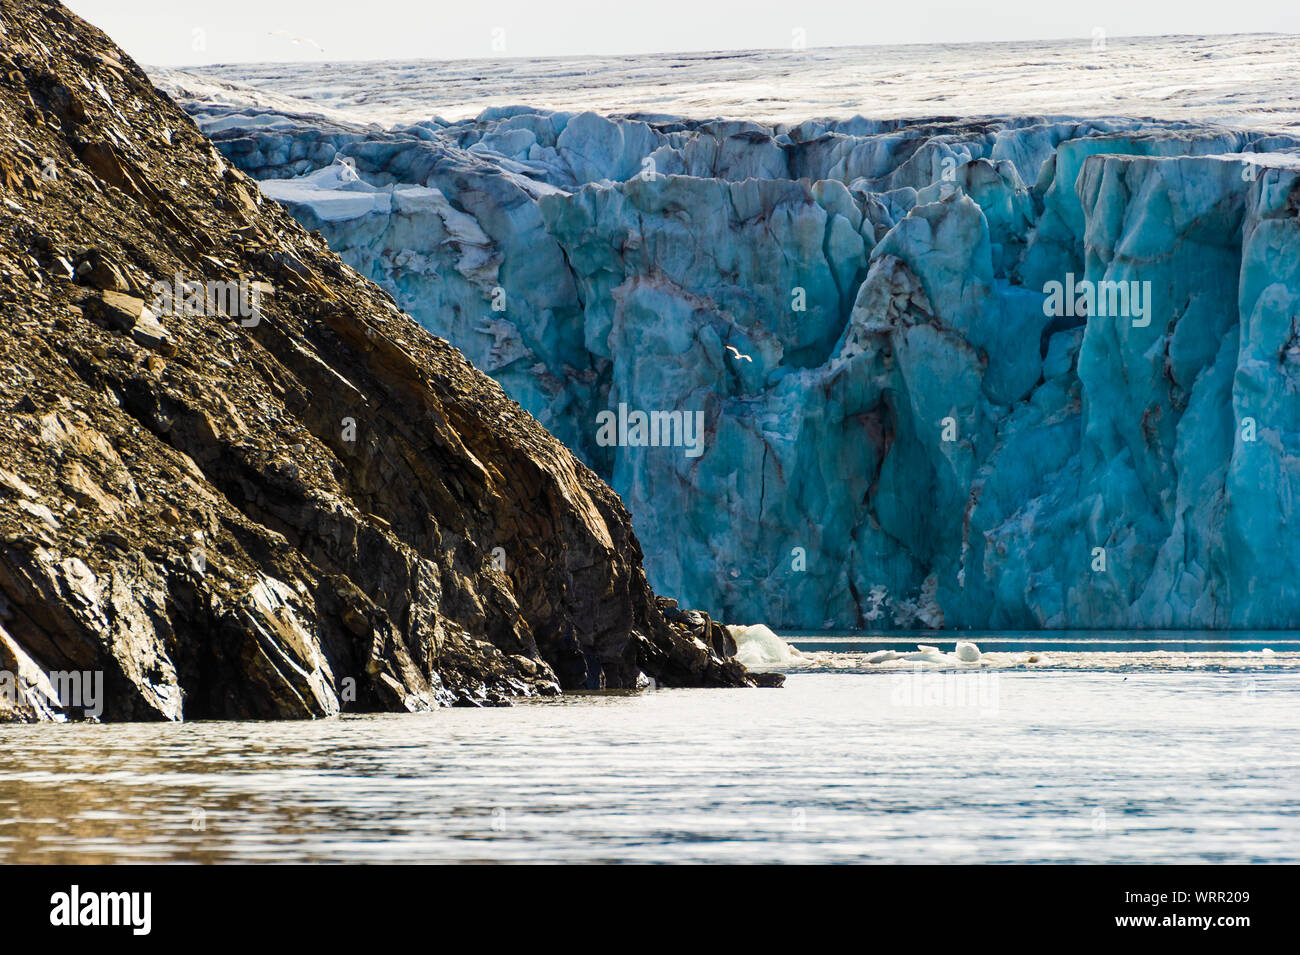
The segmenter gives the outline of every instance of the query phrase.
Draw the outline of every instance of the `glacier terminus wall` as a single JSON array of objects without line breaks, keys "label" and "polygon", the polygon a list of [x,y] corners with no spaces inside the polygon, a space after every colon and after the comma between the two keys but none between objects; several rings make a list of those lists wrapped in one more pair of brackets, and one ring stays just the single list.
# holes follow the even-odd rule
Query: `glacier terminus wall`
[{"label": "glacier terminus wall", "polygon": [[462,122],[432,121],[386,130],[231,106],[184,102],[225,155],[417,320],[458,347],[617,490],[634,516],[652,586],[721,619],[791,628],[1300,628],[1300,141],[1284,135],[1144,120],[1029,117],[965,120],[812,121],[790,126],[495,107]]}]

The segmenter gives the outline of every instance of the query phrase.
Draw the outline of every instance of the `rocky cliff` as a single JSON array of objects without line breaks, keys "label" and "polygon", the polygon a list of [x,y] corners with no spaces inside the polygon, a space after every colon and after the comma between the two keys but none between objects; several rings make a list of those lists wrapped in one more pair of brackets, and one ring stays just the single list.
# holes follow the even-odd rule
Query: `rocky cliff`
[{"label": "rocky cliff", "polygon": [[53,2],[3,0],[0,14],[0,719],[79,717],[93,706],[102,719],[284,718],[494,702],[569,688],[633,688],[643,673],[664,685],[753,685],[723,627],[650,592],[628,515],[616,495],[458,351],[409,320],[385,293],[344,264],[237,170],[107,37]]}]

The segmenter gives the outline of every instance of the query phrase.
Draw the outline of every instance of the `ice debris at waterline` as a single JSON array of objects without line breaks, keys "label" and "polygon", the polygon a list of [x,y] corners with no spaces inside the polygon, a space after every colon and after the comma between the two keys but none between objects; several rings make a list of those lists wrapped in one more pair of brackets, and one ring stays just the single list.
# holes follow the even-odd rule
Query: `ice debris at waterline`
[{"label": "ice debris at waterline", "polygon": [[[779,674],[747,674],[723,625],[649,590],[629,516],[614,493],[459,352],[403,315],[381,290],[350,269],[220,156],[189,120],[109,39],[53,2],[6,2],[0,44],[0,409],[0,720],[290,718],[496,704],[567,689],[633,688],[643,673],[666,687],[779,685]],[[200,293],[178,313],[154,297],[179,277],[204,289],[257,287],[257,313],[242,315],[237,294],[220,304]],[[417,207],[459,221],[421,189]]]},{"label": "ice debris at waterline", "polygon": [[[803,653],[799,665],[800,673],[837,671],[861,673],[911,671],[965,671],[1044,669],[1070,671],[1108,672],[1122,680],[1122,674],[1131,671],[1173,671],[1204,670],[1225,673],[1270,673],[1300,667],[1300,653],[1293,652],[1273,654],[1244,650],[1183,652],[1137,649],[1115,650],[1064,650],[1051,647],[1039,650],[983,652],[977,662],[964,662],[954,653],[945,653],[936,648],[919,645],[916,651],[879,650],[868,653],[825,650]],[[1224,681],[1224,693],[1251,693],[1255,689],[1250,682]]]},{"label": "ice debris at waterline", "polygon": [[885,649],[869,653],[864,656],[864,662],[868,664],[877,664],[901,661],[912,663],[939,664],[973,664],[994,665],[1000,663],[1004,664],[1009,660],[1014,663],[1027,662],[1038,662],[1040,655],[1036,653],[990,654],[982,654],[977,645],[968,641],[958,641],[953,653],[946,653],[936,647],[918,643],[916,652],[901,652],[890,649]]},{"label": "ice debris at waterline", "polygon": [[[721,619],[763,620],[779,628],[1300,628],[1300,535],[1293,504],[1300,496],[1300,227],[1297,137],[1175,122],[1054,117],[815,121],[791,125],[493,108],[462,122],[427,121],[386,131],[330,121],[187,101],[230,159],[425,325],[450,339],[615,487],[636,520],[650,582]],[[704,413],[705,438],[698,458],[672,446],[601,446],[596,416],[624,404],[635,409]]]},{"label": "ice debris at waterline", "polygon": [[805,658],[803,654],[766,626],[760,624],[751,626],[729,624],[727,628],[737,644],[736,659],[747,667],[787,666],[797,664]]},{"label": "ice debris at waterline", "polygon": [[891,649],[884,649],[866,654],[863,661],[869,664],[876,664],[900,661],[918,663],[934,663],[938,664],[991,662],[991,658],[987,661],[974,643],[962,641],[957,643],[954,653],[946,653],[934,646],[918,644],[916,652],[901,652]]}]

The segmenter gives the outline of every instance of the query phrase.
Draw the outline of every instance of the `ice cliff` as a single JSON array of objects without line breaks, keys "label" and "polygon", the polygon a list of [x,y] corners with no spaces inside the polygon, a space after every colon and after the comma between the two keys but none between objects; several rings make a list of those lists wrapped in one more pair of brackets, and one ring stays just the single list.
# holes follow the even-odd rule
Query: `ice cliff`
[{"label": "ice cliff", "polygon": [[[1231,129],[1125,119],[1017,118],[810,122],[792,126],[494,108],[473,119],[382,130],[190,100],[184,103],[226,156],[426,326],[454,343],[615,487],[635,518],[651,583],[724,619],[793,627],[1300,627],[1298,510],[1300,490],[1300,166],[1295,139]],[[623,423],[632,412],[704,414],[703,453],[687,456],[663,423],[659,446]],[[619,412],[618,442],[598,441],[600,414]]]}]

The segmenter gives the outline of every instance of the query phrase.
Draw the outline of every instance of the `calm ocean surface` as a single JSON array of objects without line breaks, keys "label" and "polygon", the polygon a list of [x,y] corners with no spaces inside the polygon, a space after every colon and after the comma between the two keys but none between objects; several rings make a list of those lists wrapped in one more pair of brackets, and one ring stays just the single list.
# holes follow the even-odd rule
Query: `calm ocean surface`
[{"label": "calm ocean surface", "polygon": [[[1300,658],[1293,634],[1193,654],[1113,651],[1116,634],[1094,634],[1108,649],[1080,651],[1037,638],[1034,663],[1008,649],[972,666],[866,665],[862,652],[834,645],[793,667],[784,690],[656,690],[638,694],[579,695],[507,708],[344,718],[308,723],[195,723],[180,725],[53,725],[0,727],[0,862],[510,862],[1300,862]],[[1222,634],[1182,635],[1182,639],[1224,642]]]}]

